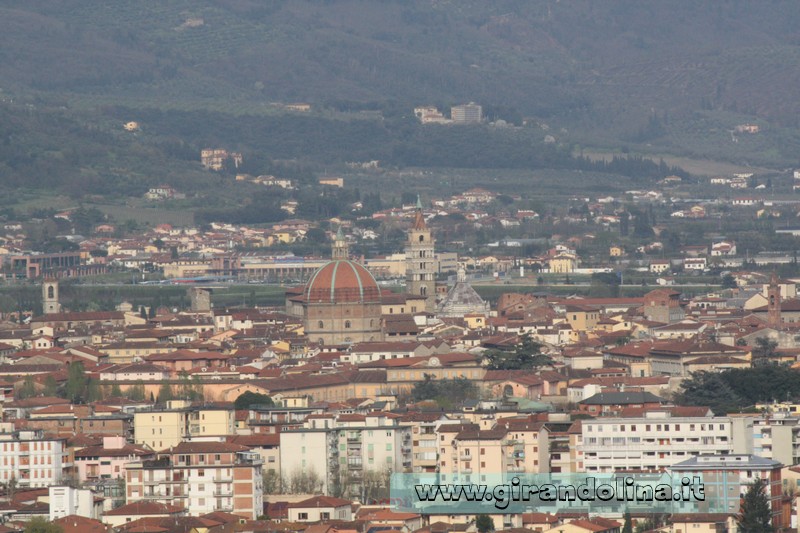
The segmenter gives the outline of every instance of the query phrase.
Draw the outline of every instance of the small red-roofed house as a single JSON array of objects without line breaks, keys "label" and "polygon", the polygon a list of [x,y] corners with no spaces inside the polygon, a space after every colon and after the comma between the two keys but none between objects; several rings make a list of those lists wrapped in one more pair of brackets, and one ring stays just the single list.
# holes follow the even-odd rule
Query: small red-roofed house
[{"label": "small red-roofed house", "polygon": [[111,531],[111,527],[104,524],[101,521],[77,515],[69,515],[53,521],[54,524],[58,525],[63,533],[107,533]]},{"label": "small red-roofed house", "polygon": [[327,496],[316,496],[288,506],[288,517],[290,521],[297,522],[315,522],[331,520],[337,520],[350,521],[353,519],[352,512],[351,501],[349,500]]},{"label": "small red-roofed house", "polygon": [[522,526],[527,529],[537,533],[541,533],[551,529],[561,524],[563,522],[556,515],[548,513],[531,512],[533,513],[523,513],[522,518]]},{"label": "small red-roofed house", "polygon": [[187,512],[184,508],[151,501],[134,501],[122,506],[104,513],[104,522],[115,528],[132,521],[147,517],[154,518],[160,518],[169,517],[176,518],[182,516],[186,516]]},{"label": "small red-roofed house", "polygon": [[595,517],[588,519],[581,519],[573,520],[565,524],[558,526],[558,530],[563,533],[620,533],[622,524],[614,520],[606,519],[599,517]]},{"label": "small red-roofed house", "polygon": [[736,515],[723,513],[697,513],[681,514],[675,513],[670,516],[670,529],[676,533],[714,533],[722,531],[737,531]]},{"label": "small red-roofed house", "polygon": [[401,531],[415,531],[423,526],[422,515],[415,513],[407,513],[395,511],[388,509],[382,508],[380,509],[368,509],[360,510],[357,514],[356,519],[360,521],[364,521],[369,524],[367,529],[382,529],[387,526],[392,527]]}]

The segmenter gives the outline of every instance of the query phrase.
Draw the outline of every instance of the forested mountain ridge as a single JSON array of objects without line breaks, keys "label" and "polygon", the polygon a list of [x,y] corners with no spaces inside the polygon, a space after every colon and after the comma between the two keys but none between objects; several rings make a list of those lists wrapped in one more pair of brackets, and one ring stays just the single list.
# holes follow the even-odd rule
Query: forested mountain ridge
[{"label": "forested mountain ridge", "polygon": [[800,75],[800,14],[793,2],[704,2],[616,0],[608,3],[585,0],[538,1],[509,0],[493,2],[428,0],[404,1],[330,0],[325,2],[233,0],[168,0],[146,3],[111,0],[102,2],[29,0],[6,2],[0,9],[0,78],[7,89],[66,95],[98,95],[124,101],[227,99],[246,102],[305,101],[315,103],[384,101],[443,105],[473,100],[489,106],[511,106],[524,115],[579,115],[593,121],[613,124],[618,113],[675,112],[703,107],[736,110],[772,120],[795,121],[800,101],[792,96]]},{"label": "forested mountain ridge", "polygon": [[[124,190],[136,194],[161,181],[190,186],[208,173],[199,168],[198,153],[202,147],[217,146],[246,152],[247,171],[266,172],[274,160],[295,159],[321,165],[376,159],[389,166],[462,166],[470,168],[592,168],[587,162],[573,156],[577,145],[715,158],[782,168],[796,164],[800,99],[795,97],[800,75],[800,11],[793,2],[730,2],[548,0],[544,1],[346,0],[163,0],[158,2],[11,0],[0,7],[0,186],[60,187],[74,193],[87,189],[102,193]],[[521,130],[421,127],[410,114],[415,105],[436,105],[446,112],[451,104],[479,101],[488,117],[530,126]],[[762,125],[762,133],[732,140],[730,132],[736,124],[752,121]],[[310,102],[313,112],[286,114],[275,103]],[[123,134],[119,126],[129,119],[143,122],[141,134]],[[652,172],[634,162],[624,172],[651,179]],[[556,144],[544,146],[544,136],[552,136]]]}]

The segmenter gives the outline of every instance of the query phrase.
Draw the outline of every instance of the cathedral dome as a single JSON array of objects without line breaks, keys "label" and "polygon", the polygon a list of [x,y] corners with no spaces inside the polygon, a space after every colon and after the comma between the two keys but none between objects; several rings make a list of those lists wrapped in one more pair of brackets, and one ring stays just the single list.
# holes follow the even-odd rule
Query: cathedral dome
[{"label": "cathedral dome", "polygon": [[336,260],[328,263],[316,271],[312,276],[304,291],[305,299],[309,303],[381,303],[380,290],[372,274],[361,265],[355,262],[347,260]]}]

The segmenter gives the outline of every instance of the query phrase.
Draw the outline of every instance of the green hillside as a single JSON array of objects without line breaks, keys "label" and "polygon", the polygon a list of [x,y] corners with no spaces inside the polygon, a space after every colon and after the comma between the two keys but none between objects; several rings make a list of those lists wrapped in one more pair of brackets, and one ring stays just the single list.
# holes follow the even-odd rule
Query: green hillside
[{"label": "green hillside", "polygon": [[[159,1],[11,0],[0,6],[0,100],[16,109],[27,106],[56,118],[39,115],[27,126],[35,130],[37,121],[56,125],[65,113],[99,138],[89,143],[111,144],[133,157],[154,153],[169,168],[179,150],[168,153],[158,144],[107,137],[120,118],[163,113],[150,122],[151,131],[194,150],[207,141],[236,142],[240,148],[274,148],[273,140],[247,136],[259,129],[224,135],[209,128],[182,133],[168,113],[217,112],[233,121],[235,116],[273,117],[274,124],[286,124],[276,102],[309,102],[315,107],[311,117],[292,119],[335,121],[353,134],[351,141],[366,137],[391,143],[392,147],[349,149],[339,157],[374,157],[406,164],[436,159],[430,154],[419,154],[415,161],[402,158],[405,137],[422,135],[406,120],[413,105],[432,104],[444,108],[468,101],[480,102],[491,117],[535,125],[537,143],[544,127],[562,144],[714,158],[775,167],[795,165],[800,100],[795,95],[800,76],[800,14],[795,2],[731,0],[726,2],[549,0],[545,1],[347,0],[163,0]],[[729,130],[742,121],[762,124],[762,134],[732,143]],[[338,137],[321,128],[317,146],[324,155],[339,149]],[[273,158],[296,157],[303,143],[269,154]],[[375,110],[389,123],[380,124],[377,116],[356,114]],[[86,173],[85,164],[66,171]],[[331,160],[313,152],[310,159]],[[480,159],[468,165],[486,166]]]}]

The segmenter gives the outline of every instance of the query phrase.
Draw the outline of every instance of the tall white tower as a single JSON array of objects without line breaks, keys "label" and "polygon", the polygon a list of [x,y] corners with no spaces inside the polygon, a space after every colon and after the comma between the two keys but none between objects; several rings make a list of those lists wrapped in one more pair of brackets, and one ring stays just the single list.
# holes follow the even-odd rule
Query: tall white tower
[{"label": "tall white tower", "polygon": [[61,306],[59,302],[59,288],[58,281],[54,279],[45,279],[42,286],[43,310],[43,314],[55,314],[61,312]]},{"label": "tall white tower", "polygon": [[415,295],[425,296],[425,311],[434,312],[436,303],[435,284],[436,273],[434,240],[430,231],[425,222],[419,197],[418,197],[414,223],[408,234],[408,238],[405,250],[406,262],[406,292]]}]

